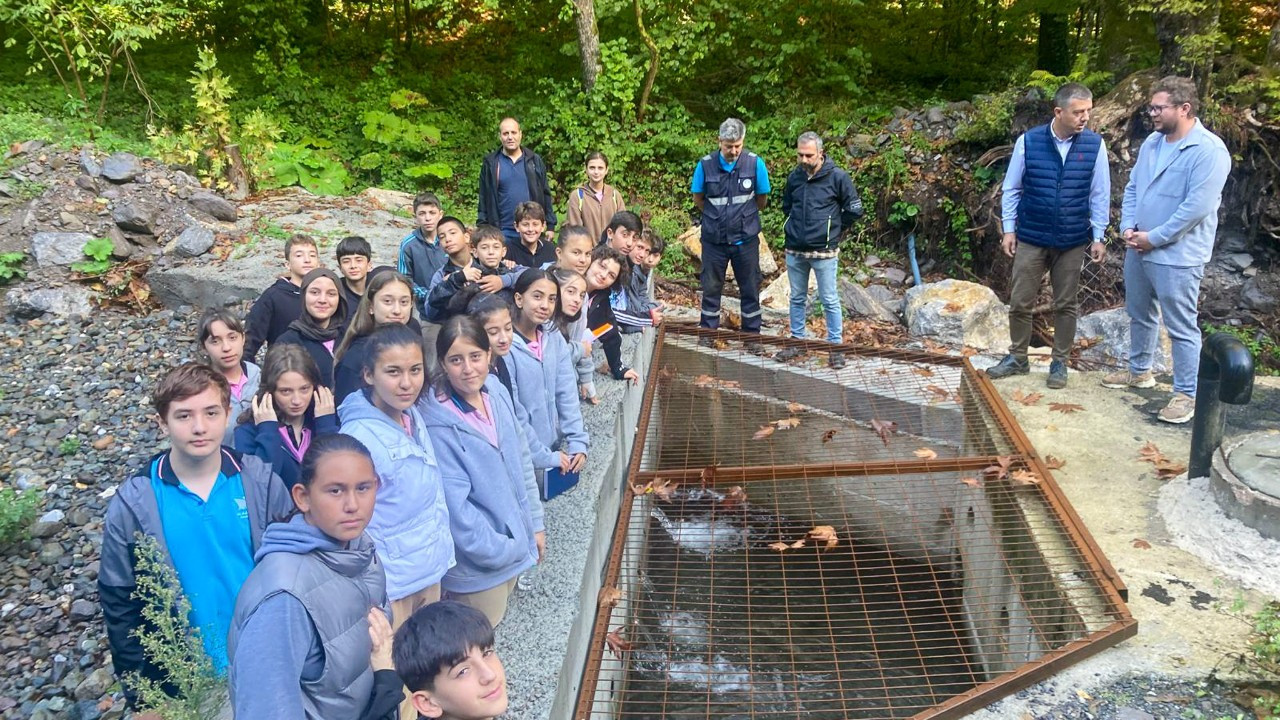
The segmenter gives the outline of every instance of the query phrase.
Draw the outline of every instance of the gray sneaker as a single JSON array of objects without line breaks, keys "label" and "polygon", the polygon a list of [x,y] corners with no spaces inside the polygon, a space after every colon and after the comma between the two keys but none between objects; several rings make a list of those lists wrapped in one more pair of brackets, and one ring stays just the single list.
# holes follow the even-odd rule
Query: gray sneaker
[{"label": "gray sneaker", "polygon": [[1026,358],[1019,358],[1011,354],[1004,357],[998,364],[986,370],[987,375],[992,379],[1000,379],[1016,375],[1024,375],[1029,373],[1029,364]]},{"label": "gray sneaker", "polygon": [[1158,419],[1164,422],[1175,424],[1183,424],[1193,419],[1195,408],[1195,397],[1182,393],[1175,393],[1166,406],[1157,415]]},{"label": "gray sneaker", "polygon": [[1068,370],[1066,364],[1061,361],[1052,361],[1047,380],[1047,387],[1051,389],[1061,389],[1066,387],[1068,382]]},{"label": "gray sneaker", "polygon": [[1115,389],[1136,388],[1150,388],[1155,386],[1156,382],[1153,373],[1149,371],[1135,374],[1126,369],[1105,375],[1101,383],[1103,387]]}]

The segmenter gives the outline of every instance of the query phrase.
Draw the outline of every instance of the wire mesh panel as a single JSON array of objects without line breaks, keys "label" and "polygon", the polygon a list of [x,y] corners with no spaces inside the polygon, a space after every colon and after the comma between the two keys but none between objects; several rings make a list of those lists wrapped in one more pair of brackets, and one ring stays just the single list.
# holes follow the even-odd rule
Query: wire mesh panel
[{"label": "wire mesh panel", "polygon": [[596,617],[595,634],[576,709],[578,720],[685,718],[901,718],[957,716],[1137,631],[1120,597],[1123,589],[990,386],[964,359],[897,351],[840,349],[847,354],[844,369],[829,367],[831,345],[672,326],[662,333],[649,376],[645,408]]}]

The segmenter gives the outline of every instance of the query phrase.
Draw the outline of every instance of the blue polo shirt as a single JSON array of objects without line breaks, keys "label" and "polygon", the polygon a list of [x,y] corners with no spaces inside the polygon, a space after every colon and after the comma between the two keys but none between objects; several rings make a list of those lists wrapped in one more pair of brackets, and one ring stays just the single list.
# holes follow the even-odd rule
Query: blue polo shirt
[{"label": "blue polo shirt", "polygon": [[526,162],[528,154],[522,151],[519,160],[512,161],[504,152],[498,152],[497,165],[497,188],[500,228],[507,239],[518,239],[518,234],[515,230],[514,223],[515,209],[520,203],[530,201],[528,178],[526,170]]},{"label": "blue polo shirt", "polygon": [[238,592],[254,566],[247,504],[239,466],[228,452],[223,448],[221,471],[206,501],[184,487],[174,472],[167,452],[152,462],[150,470],[151,486],[156,498],[165,541],[184,595],[192,605],[189,619],[192,626],[200,631],[205,651],[221,675],[228,666],[226,643]]},{"label": "blue polo shirt", "polygon": [[[762,158],[757,154],[756,185],[756,194],[761,195],[771,194],[771,186],[765,164]],[[691,193],[704,193],[704,173],[701,160],[696,164],[691,184]],[[722,154],[717,150],[716,157],[725,173],[731,171],[737,160],[732,163],[726,162]]]}]

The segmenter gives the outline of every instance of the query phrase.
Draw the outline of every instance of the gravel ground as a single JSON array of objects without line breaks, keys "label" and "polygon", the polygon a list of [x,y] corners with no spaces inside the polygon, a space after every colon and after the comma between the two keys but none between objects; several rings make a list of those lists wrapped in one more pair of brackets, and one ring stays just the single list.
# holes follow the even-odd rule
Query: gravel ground
[{"label": "gravel ground", "polygon": [[[1146,675],[1128,675],[1089,693],[1077,691],[1076,697],[1045,712],[1035,713],[1035,720],[1232,720],[1240,718],[1252,719],[1254,715],[1232,701],[1232,689],[1215,681],[1195,681]],[[1038,692],[1057,690],[1054,679],[1017,694],[1012,700],[1023,699]],[[1005,717],[1027,720],[1033,717],[1030,713],[1009,712]]]}]

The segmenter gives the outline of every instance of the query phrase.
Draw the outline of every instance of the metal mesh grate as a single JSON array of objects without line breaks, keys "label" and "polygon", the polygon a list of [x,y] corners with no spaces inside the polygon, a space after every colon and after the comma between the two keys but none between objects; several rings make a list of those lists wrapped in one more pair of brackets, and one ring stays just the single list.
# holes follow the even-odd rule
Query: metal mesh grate
[{"label": "metal mesh grate", "polygon": [[845,347],[847,367],[829,368],[831,345],[672,326],[661,332],[653,362],[575,716],[579,720],[685,718],[954,718],[1137,631],[1124,603],[1123,588],[988,382],[964,358]]}]

